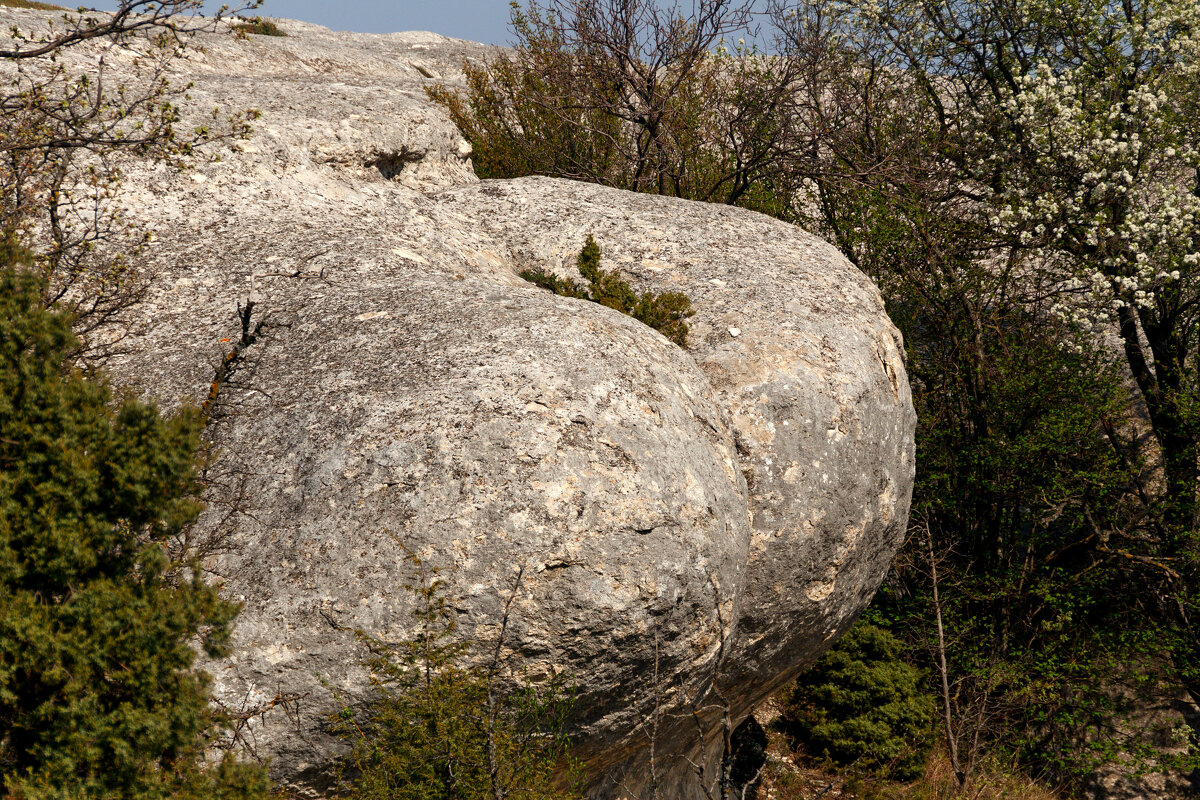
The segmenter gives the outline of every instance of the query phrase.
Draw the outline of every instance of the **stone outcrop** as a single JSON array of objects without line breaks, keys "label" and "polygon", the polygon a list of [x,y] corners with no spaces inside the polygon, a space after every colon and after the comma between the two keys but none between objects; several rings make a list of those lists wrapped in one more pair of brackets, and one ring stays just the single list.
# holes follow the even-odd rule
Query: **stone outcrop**
[{"label": "stone outcrop", "polygon": [[[284,784],[318,797],[341,745],[323,732],[336,687],[351,701],[369,696],[359,648],[346,627],[393,639],[412,631],[406,548],[448,577],[461,632],[484,641],[495,636],[502,605],[516,593],[506,643],[533,679],[566,672],[581,687],[573,724],[595,797],[637,796],[648,779],[644,717],[662,712],[656,750],[667,797],[697,797],[696,778],[684,758],[712,759],[718,721],[708,714],[705,743],[679,714],[716,682],[735,723],[822,652],[868,603],[903,535],[912,485],[914,417],[898,339],[875,288],[831,246],[796,228],[747,211],[541,178],[480,182],[471,174],[467,145],[422,90],[430,82],[456,82],[458,64],[486,48],[429,34],[353,35],[283,20],[288,38],[214,36],[178,70],[192,82],[192,111],[258,107],[253,139],[181,174],[151,165],[129,167],[125,205],[158,235],[145,263],[157,276],[111,369],[116,379],[168,403],[203,400],[223,352],[242,334],[239,305],[265,327],[218,398],[210,504],[199,530],[222,544],[213,569],[243,606],[229,658],[209,665],[220,701],[235,707],[292,697],[289,713],[272,712],[250,725],[245,738]],[[541,291],[517,276],[537,266],[567,275],[588,233],[639,290],[685,291],[697,310],[687,350],[614,310]]]},{"label": "stone outcrop", "polygon": [[[1181,769],[1175,766],[1189,755],[1188,738],[1200,723],[1200,709],[1186,690],[1155,680],[1141,682],[1115,683],[1106,687],[1105,693],[1116,707],[1127,710],[1113,731],[1107,730],[1095,735],[1109,738],[1099,744],[1110,744],[1113,738],[1123,743],[1122,750],[1109,762],[1096,767],[1083,784],[1081,796],[1085,800],[1184,800],[1200,796],[1200,769]],[[1147,675],[1162,674],[1162,665],[1149,660],[1130,667]],[[1126,753],[1140,751],[1140,758],[1132,759]],[[1081,750],[1097,742],[1080,742]]]}]

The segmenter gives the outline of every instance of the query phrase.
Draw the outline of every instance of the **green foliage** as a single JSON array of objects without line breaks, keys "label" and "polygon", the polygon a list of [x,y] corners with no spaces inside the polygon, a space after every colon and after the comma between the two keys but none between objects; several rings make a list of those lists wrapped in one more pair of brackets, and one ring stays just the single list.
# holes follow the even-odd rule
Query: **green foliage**
[{"label": "green foliage", "polygon": [[[969,645],[952,654],[958,697],[987,698],[996,747],[1011,746],[1027,764],[1057,780],[1076,778],[1121,753],[1129,769],[1148,767],[1147,752],[1120,723],[1137,698],[1165,679],[1200,697],[1200,640],[1193,620],[1200,606],[1199,417],[1200,201],[1191,187],[1200,157],[1196,71],[1200,58],[1200,2],[1140,0],[1122,4],[1035,2],[1007,5],[971,0],[950,5],[841,2],[843,43],[884,84],[908,81],[909,107],[893,115],[878,95],[860,102],[902,123],[873,127],[856,152],[862,153],[908,122],[937,119],[905,149],[939,155],[880,190],[893,198],[938,194],[934,215],[966,222],[975,255],[955,260],[956,275],[942,268],[952,244],[921,226],[909,240],[936,244],[906,272],[939,276],[924,286],[961,299],[974,318],[929,332],[920,329],[934,314],[908,329],[946,357],[925,364],[923,474],[928,481],[913,493],[930,531],[946,553],[955,589],[947,610],[956,639]],[[911,592],[921,577],[910,572],[889,599],[899,608],[928,593]],[[878,150],[844,172],[862,174],[885,162]],[[936,394],[956,375],[964,378],[946,403]],[[850,213],[840,229],[848,239],[858,233]],[[1101,331],[1120,344],[1101,349]]]},{"label": "green foliage", "polygon": [[30,261],[9,239],[2,246],[5,266],[0,271],[0,796],[33,800],[164,800],[168,798],[230,800],[263,796],[266,790],[263,771],[227,760],[207,770],[200,766],[207,739],[218,723],[208,705],[208,678],[193,668],[195,641],[211,656],[222,652],[237,606],[222,600],[187,555],[172,548],[173,537],[198,514],[194,457],[201,425],[198,414],[187,409],[165,419],[154,406],[126,398],[116,401],[103,379],[85,380],[66,363],[77,344],[68,315],[42,308],[44,282],[28,270],[8,265]]},{"label": "green foliage", "polygon": [[1130,768],[1149,763],[1150,752],[1121,729],[1132,699],[1145,691],[1158,653],[1173,637],[1155,613],[1143,563],[1133,557],[1144,544],[1126,528],[1143,464],[1123,443],[1118,430],[1126,425],[1128,396],[1112,357],[1077,327],[1056,317],[1035,299],[1045,291],[1030,273],[1019,284],[978,263],[988,238],[968,216],[926,201],[912,184],[904,198],[897,191],[851,187],[847,184],[826,191],[826,209],[836,209],[842,244],[882,285],[892,318],[904,333],[918,422],[918,464],[911,519],[915,530],[875,602],[874,613],[903,634],[913,653],[932,653],[936,647],[926,536],[935,539],[942,578],[942,612],[954,646],[947,651],[955,717],[968,741],[980,741],[996,755],[1055,782],[1078,780],[1120,754]]},{"label": "green foliage", "polygon": [[586,287],[569,278],[563,278],[541,270],[520,272],[522,278],[559,295],[587,300],[613,309],[632,317],[653,328],[681,347],[686,347],[689,327],[685,321],[695,313],[686,295],[675,292],[637,294],[616,270],[606,271],[600,268],[601,250],[590,233],[577,260],[577,268],[588,283]]},{"label": "green foliage", "polygon": [[924,688],[921,672],[902,659],[902,644],[888,631],[860,621],[797,680],[786,702],[785,713],[810,752],[824,756],[839,765],[902,779],[914,777],[921,772],[932,742],[933,700]]},{"label": "green foliage", "polygon": [[[367,662],[378,695],[366,710],[345,707],[335,720],[335,730],[354,744],[345,771],[352,779],[351,800],[482,800],[503,797],[513,800],[575,800],[579,769],[571,759],[564,728],[572,697],[559,680],[537,687],[504,680],[501,660],[502,640],[492,647],[483,666],[465,666],[470,648],[455,639],[454,610],[445,602],[444,585],[437,572],[410,555],[417,572],[416,580],[405,587],[416,599],[417,634],[394,644],[357,630],[356,634],[372,654]],[[501,638],[508,619],[501,624]]]},{"label": "green foliage", "polygon": [[[996,235],[985,207],[972,197],[943,154],[953,149],[934,107],[906,71],[880,69],[843,72],[846,85],[830,93],[866,97],[871,111],[830,141],[830,159],[816,180],[818,199],[806,224],[833,239],[882,289],[890,315],[906,338],[908,373],[918,416],[917,465],[909,538],[871,612],[903,637],[913,655],[937,652],[928,544],[935,542],[945,626],[953,724],[968,774],[981,749],[1055,783],[1078,780],[1100,764],[1120,759],[1131,768],[1148,765],[1149,752],[1129,735],[1131,703],[1169,669],[1182,674],[1178,657],[1168,669],[1158,655],[1179,637],[1154,588],[1167,574],[1144,453],[1132,438],[1137,428],[1116,354],[1099,340],[1087,316],[1063,310],[1087,308],[1088,296],[1064,290],[1054,258]],[[859,58],[879,57],[866,49]]]},{"label": "green foliage", "polygon": [[270,20],[259,17],[255,17],[247,22],[235,24],[231,26],[233,30],[243,34],[282,37],[289,35]]},{"label": "green foliage", "polygon": [[[916,87],[932,106],[951,96],[960,100],[941,145],[957,169],[952,181],[977,187],[991,234],[1042,256],[1041,266],[1075,289],[1070,310],[1117,335],[1161,457],[1164,489],[1152,507],[1164,556],[1194,561],[1198,512],[1200,429],[1186,409],[1200,397],[1200,313],[1200,199],[1191,187],[1200,158],[1200,91],[1195,77],[1200,58],[1200,3],[1196,0],[1131,0],[1121,3],[1032,0],[1007,7],[984,0],[964,0],[945,8],[916,4],[849,4],[864,37],[893,61],[939,76]],[[1200,575],[1200,561],[1187,565]]]}]

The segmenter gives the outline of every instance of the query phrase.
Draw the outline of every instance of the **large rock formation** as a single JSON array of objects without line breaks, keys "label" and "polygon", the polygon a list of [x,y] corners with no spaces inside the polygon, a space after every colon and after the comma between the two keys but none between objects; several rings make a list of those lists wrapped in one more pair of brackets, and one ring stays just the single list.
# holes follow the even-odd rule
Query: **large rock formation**
[{"label": "large rock formation", "polygon": [[[221,702],[249,707],[286,694],[291,707],[254,720],[245,738],[285,785],[318,796],[341,745],[321,731],[335,701],[325,682],[353,701],[369,695],[352,627],[387,638],[411,633],[408,548],[449,578],[461,632],[484,641],[495,636],[501,605],[516,591],[506,643],[533,678],[565,672],[581,687],[574,722],[595,797],[638,796],[648,779],[646,716],[662,712],[656,747],[666,798],[700,795],[688,761],[714,758],[718,730],[710,713],[703,744],[681,712],[717,682],[735,723],[822,652],[869,601],[903,535],[912,483],[914,417],[898,339],[875,288],[832,247],[801,230],[750,212],[548,179],[479,182],[471,173],[467,146],[422,89],[429,81],[456,81],[456,65],[484,48],[428,34],[353,35],[283,20],[288,38],[213,38],[178,70],[193,82],[192,109],[260,107],[253,140],[183,174],[150,165],[128,169],[126,205],[158,235],[146,263],[158,276],[112,371],[117,379],[169,403],[205,397],[226,342],[242,334],[237,308],[253,301],[252,324],[266,322],[241,371],[220,393],[210,505],[200,529],[223,544],[213,570],[243,604],[229,659],[209,664]],[[518,277],[519,270],[541,266],[567,275],[587,233],[639,289],[685,291],[697,309],[687,350],[614,310],[541,291]]]}]

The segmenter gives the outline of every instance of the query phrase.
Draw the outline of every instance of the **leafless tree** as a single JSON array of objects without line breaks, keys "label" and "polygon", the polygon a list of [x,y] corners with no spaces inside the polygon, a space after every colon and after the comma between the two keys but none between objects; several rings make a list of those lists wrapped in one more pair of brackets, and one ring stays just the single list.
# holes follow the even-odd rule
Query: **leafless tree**
[{"label": "leafless tree", "polygon": [[[203,143],[247,136],[253,112],[213,110],[210,122],[183,130],[180,103],[186,98],[187,86],[173,84],[167,77],[172,65],[185,56],[197,33],[216,30],[231,11],[225,7],[215,16],[199,17],[202,0],[122,0],[115,12],[67,12],[57,16],[33,17],[11,28],[0,50],[4,63],[4,86],[0,91],[0,232],[14,236],[37,253],[39,269],[50,279],[46,304],[56,303],[76,313],[78,332],[85,337],[139,297],[147,278],[135,267],[134,256],[148,236],[117,210],[123,168],[131,158],[151,159],[177,167],[185,165]],[[119,74],[109,65],[117,54],[126,65]],[[255,7],[260,0],[250,0],[235,10]]]},{"label": "leafless tree", "polygon": [[949,675],[946,656],[946,643],[938,581],[937,562],[932,535],[927,525],[925,529],[928,547],[933,607],[935,613],[937,664],[941,687],[942,711],[948,753],[960,790],[966,787],[968,774],[960,757],[958,732],[954,723]]},{"label": "leafless tree", "polygon": [[481,66],[467,65],[467,92],[430,89],[431,96],[446,106],[475,148],[476,168],[486,177],[514,177],[524,174],[542,174],[597,182],[621,188],[723,203],[753,204],[796,155],[810,147],[795,61],[762,53],[744,41],[755,30],[751,3],[744,0],[698,0],[687,9],[647,0],[532,0],[523,8],[514,8],[512,23],[517,45]]},{"label": "leafless tree", "polygon": [[[679,100],[689,94],[688,85],[697,78],[708,54],[724,38],[748,27],[750,4],[741,0],[698,0],[689,18],[679,13],[678,5],[665,9],[652,0],[549,0],[544,7],[531,1],[525,21],[538,25],[538,35],[559,43],[562,53],[570,57],[572,68],[582,67],[585,77],[575,102],[602,108],[629,125],[632,134],[624,145],[632,148],[623,159],[630,167],[629,182],[634,190],[669,193],[674,163],[686,157],[675,134],[679,127],[679,116],[696,112]],[[523,18],[516,18],[518,32]]]}]

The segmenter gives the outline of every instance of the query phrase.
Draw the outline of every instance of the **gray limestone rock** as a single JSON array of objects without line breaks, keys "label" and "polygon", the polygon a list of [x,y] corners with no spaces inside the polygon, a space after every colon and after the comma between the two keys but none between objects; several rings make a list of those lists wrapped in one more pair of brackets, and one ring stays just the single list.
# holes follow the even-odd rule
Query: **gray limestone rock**
[{"label": "gray limestone rock", "polygon": [[[479,182],[471,172],[466,144],[422,89],[431,81],[456,82],[458,63],[487,49],[429,34],[357,35],[284,20],[287,38],[214,36],[177,71],[194,85],[186,112],[199,120],[214,107],[262,109],[252,140],[182,174],[151,164],[128,166],[125,208],[158,236],[144,259],[155,280],[109,368],[116,379],[168,404],[204,399],[221,356],[242,333],[238,310],[253,302],[252,324],[265,323],[240,372],[222,388],[214,424],[209,507],[197,531],[217,544],[213,572],[243,605],[230,658],[209,664],[219,701],[243,708],[287,696],[290,704],[251,722],[244,738],[285,786],[318,797],[342,745],[324,732],[336,688],[350,702],[369,697],[361,650],[346,627],[397,638],[413,631],[405,549],[444,571],[463,635],[492,642],[503,604],[516,593],[506,644],[533,680],[565,672],[580,686],[573,724],[594,797],[639,796],[650,779],[645,719],[658,712],[657,764],[668,798],[700,795],[690,760],[713,767],[719,715],[703,714],[703,743],[686,711],[723,696],[734,724],[821,653],[869,602],[902,538],[912,486],[914,416],[898,338],[875,288],[831,246],[792,226],[746,211],[546,179]],[[536,266],[568,274],[588,233],[638,289],[687,292],[696,310],[688,350],[611,309],[542,292],[517,274]],[[90,45],[70,55],[75,69],[98,51]],[[36,13],[2,11],[1,16],[34,21]]]},{"label": "gray limestone rock", "polygon": [[898,335],[886,317],[875,288],[827,244],[790,225],[736,209],[640,195],[565,181],[527,179],[485,183],[440,195],[506,244],[519,267],[544,269],[579,278],[573,259],[587,234],[593,234],[606,257],[642,290],[685,292],[696,307],[687,352],[706,377],[726,413],[746,484],[751,533],[745,590],[738,603],[737,628],[719,678],[724,696],[743,715],[792,678],[842,632],[871,598],[904,534],[912,478],[914,421]]}]

